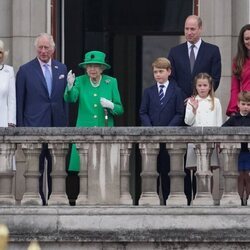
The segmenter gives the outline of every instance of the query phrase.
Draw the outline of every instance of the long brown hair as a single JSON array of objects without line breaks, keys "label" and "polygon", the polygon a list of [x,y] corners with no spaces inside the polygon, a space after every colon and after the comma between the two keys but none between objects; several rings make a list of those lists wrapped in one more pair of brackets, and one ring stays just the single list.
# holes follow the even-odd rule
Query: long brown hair
[{"label": "long brown hair", "polygon": [[246,46],[245,48],[244,39],[244,35],[245,31],[250,30],[250,24],[246,24],[246,25],[242,27],[239,33],[237,49],[237,53],[234,59],[235,68],[233,70],[233,74],[239,79],[240,79],[242,71],[243,66],[245,62],[248,57],[248,52]]}]

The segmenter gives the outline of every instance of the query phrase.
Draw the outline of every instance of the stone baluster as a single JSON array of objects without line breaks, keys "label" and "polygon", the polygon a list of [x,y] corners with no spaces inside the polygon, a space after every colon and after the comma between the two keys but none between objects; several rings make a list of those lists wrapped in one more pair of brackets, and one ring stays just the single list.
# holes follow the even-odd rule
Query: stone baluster
[{"label": "stone baluster", "polygon": [[59,143],[53,144],[49,144],[48,146],[50,150],[51,148],[52,160],[52,170],[51,174],[52,180],[52,192],[48,201],[48,205],[68,205],[69,203],[66,193],[66,182],[65,180],[67,175],[66,172],[66,166],[65,162],[66,156],[68,149],[68,144],[57,142]]},{"label": "stone baluster", "polygon": [[12,191],[13,181],[14,172],[13,171],[13,157],[15,150],[15,144],[7,143],[0,143],[0,204],[3,205],[14,205],[15,201],[14,196]]},{"label": "stone baluster", "polygon": [[88,204],[88,160],[89,146],[91,146],[87,143],[76,143],[76,147],[79,153],[80,161],[80,169],[79,176],[80,188],[78,197],[76,201],[76,204],[79,205],[84,205]]},{"label": "stone baluster", "polygon": [[197,156],[197,170],[196,174],[197,180],[197,193],[195,198],[193,201],[193,205],[213,205],[213,198],[211,192],[211,178],[212,174],[210,168],[210,160],[212,152],[214,145],[213,143],[200,143],[195,145],[195,152]]},{"label": "stone baluster", "polygon": [[130,181],[129,162],[129,161],[132,145],[131,143],[124,144],[126,143],[120,145],[120,186],[120,204],[131,205],[132,205],[132,199],[129,191]]},{"label": "stone baluster", "polygon": [[184,170],[184,155],[186,151],[187,145],[184,143],[169,143],[171,144],[166,144],[166,147],[170,156],[170,174],[169,172],[170,180],[170,193],[167,200],[167,205],[187,205],[187,202],[186,197],[184,193],[184,179],[185,175]]},{"label": "stone baluster", "polygon": [[223,166],[224,186],[224,190],[220,203],[222,205],[239,205],[240,203],[240,198],[238,194],[238,155],[240,150],[241,144],[239,143],[221,143],[220,146],[222,150],[223,160]]},{"label": "stone baluster", "polygon": [[157,193],[157,179],[158,175],[157,170],[157,158],[159,151],[159,144],[157,143],[140,143],[139,146],[141,152],[142,160],[142,171],[141,175],[142,191],[139,202],[140,205],[160,205],[160,201],[159,197]]},{"label": "stone baluster", "polygon": [[26,158],[26,168],[24,176],[25,176],[25,192],[23,196],[23,198],[21,202],[22,205],[42,205],[42,201],[40,197],[39,190],[39,179],[40,175],[39,168],[39,156],[41,152],[42,144],[32,143],[28,144],[22,144],[22,148]]}]

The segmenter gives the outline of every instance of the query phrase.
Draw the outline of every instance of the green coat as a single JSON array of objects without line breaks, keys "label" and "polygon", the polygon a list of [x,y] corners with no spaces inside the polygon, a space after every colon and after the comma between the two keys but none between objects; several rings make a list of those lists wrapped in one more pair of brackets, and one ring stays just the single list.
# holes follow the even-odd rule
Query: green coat
[{"label": "green coat", "polygon": [[[108,109],[108,126],[110,127],[114,125],[114,121],[113,119],[114,115],[122,115],[124,111],[121,101],[116,78],[111,77],[106,75],[102,75],[102,79],[98,87],[94,87],[92,86],[88,75],[85,74],[76,78],[74,86],[69,90],[67,86],[64,94],[64,98],[66,102],[75,102],[79,99],[78,115],[76,125],[76,127],[100,127],[105,126],[105,117],[104,110],[100,103],[100,98],[103,97],[113,102],[114,104],[114,109],[112,110]],[[79,171],[80,165],[79,155],[74,144],[72,148],[69,167],[68,171]]]}]

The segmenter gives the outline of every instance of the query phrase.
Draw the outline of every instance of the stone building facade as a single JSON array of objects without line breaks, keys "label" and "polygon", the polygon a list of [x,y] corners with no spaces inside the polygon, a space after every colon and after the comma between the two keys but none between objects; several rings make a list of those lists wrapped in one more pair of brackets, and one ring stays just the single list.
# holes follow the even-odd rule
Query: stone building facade
[{"label": "stone building facade", "polygon": [[[60,30],[59,42],[57,42],[58,51],[61,53],[56,55],[60,60],[65,61],[64,56],[65,52],[64,41],[64,22],[67,18],[64,14],[64,7],[67,1],[61,0],[1,0],[0,5],[0,37],[5,43],[10,52],[7,63],[12,64],[17,72],[19,66],[34,57],[35,53],[33,45],[34,37],[41,32],[51,32],[54,26]],[[204,40],[217,44],[220,48],[222,57],[222,75],[220,87],[217,92],[217,96],[221,99],[224,114],[226,107],[230,92],[231,62],[236,50],[237,37],[240,29],[244,24],[249,23],[250,17],[250,0],[219,0],[221,1],[213,0],[198,0],[200,1],[193,1],[197,4],[196,9],[203,20],[203,36]],[[148,53],[152,56],[148,59],[147,54],[143,56],[143,61],[142,65],[150,65],[154,55],[167,55],[168,49],[172,46],[184,40],[183,36],[178,37],[174,36],[163,36],[155,38],[154,36],[147,36],[143,38],[143,52]],[[152,77],[150,71],[148,71],[148,66],[143,66],[142,73],[143,88],[150,82]],[[121,124],[124,125],[134,125],[133,121],[129,124]],[[60,23],[56,18],[60,16]],[[55,15],[55,11],[59,12]]]}]

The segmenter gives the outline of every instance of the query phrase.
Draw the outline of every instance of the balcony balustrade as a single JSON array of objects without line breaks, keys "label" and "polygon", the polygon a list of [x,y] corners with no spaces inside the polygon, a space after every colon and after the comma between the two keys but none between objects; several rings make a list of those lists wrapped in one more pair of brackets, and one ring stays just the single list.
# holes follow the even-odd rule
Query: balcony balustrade
[{"label": "balcony balustrade", "polygon": [[[138,202],[140,206],[151,205],[160,205],[160,199],[157,193],[157,158],[160,143],[165,143],[170,156],[170,193],[166,206],[183,206],[187,204],[184,192],[184,157],[188,143],[194,143],[197,157],[197,193],[192,205],[207,206],[216,204],[211,191],[211,178],[213,174],[210,170],[210,156],[215,144],[220,145],[221,155],[219,184],[214,186],[220,194],[220,187],[223,186],[223,191],[220,195],[220,204],[227,205],[240,204],[237,192],[237,159],[241,142],[249,142],[250,134],[250,128],[218,128],[210,127],[202,128],[180,127],[115,127],[113,128],[0,128],[0,205],[41,205],[41,200],[39,194],[39,156],[42,144],[47,143],[52,155],[52,193],[49,200],[48,205],[68,205],[69,203],[66,193],[66,157],[70,144],[75,143],[80,156],[81,168],[79,174],[80,191],[75,205],[134,205],[130,189],[131,184],[130,159],[132,149],[137,146],[141,155],[141,194]],[[16,172],[11,167],[16,148],[23,153],[24,158],[16,154]],[[21,170],[24,166],[26,170]]]}]

